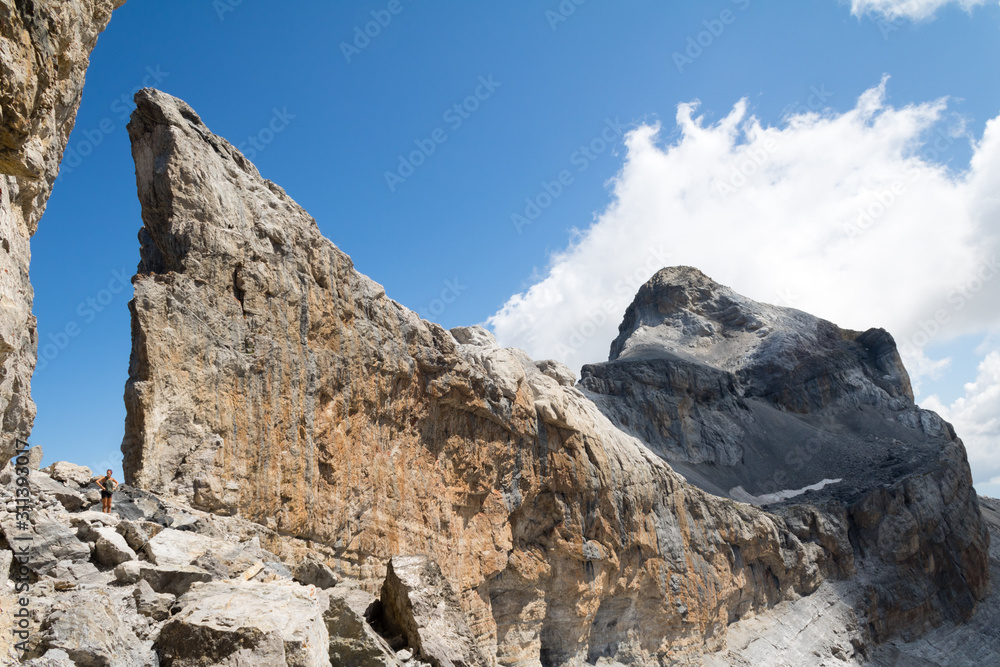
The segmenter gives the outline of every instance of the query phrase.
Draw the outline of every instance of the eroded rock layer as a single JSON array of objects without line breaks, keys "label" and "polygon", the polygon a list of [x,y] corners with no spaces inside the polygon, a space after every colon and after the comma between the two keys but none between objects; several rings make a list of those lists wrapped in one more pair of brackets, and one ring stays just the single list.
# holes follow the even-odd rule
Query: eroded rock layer
[{"label": "eroded rock layer", "polygon": [[115,9],[125,0],[80,0],[72,2],[44,2],[37,0],[0,0],[0,370],[0,413],[2,417],[0,453],[5,460],[13,454],[13,438],[27,438],[36,412],[30,393],[30,380],[35,367],[37,343],[35,317],[31,314],[33,290],[29,281],[30,240],[44,211],[79,107],[90,54]]},{"label": "eroded rock layer", "polygon": [[[928,491],[916,480],[866,496],[867,523],[838,503],[795,505],[780,516],[692,487],[666,463],[661,445],[574,386],[573,373],[553,362],[534,362],[520,351],[500,348],[482,328],[443,330],[389,299],[380,286],[355,271],[349,258],[321,235],[314,220],[227,142],[211,133],[190,106],[158,91],[144,90],[129,126],[144,226],[133,303],[133,348],[126,394],[125,468],[130,482],[208,511],[249,518],[283,535],[307,540],[341,570],[375,593],[385,576],[385,563],[395,554],[431,554],[457,594],[482,655],[505,665],[596,664],[602,657],[628,664],[698,663],[701,653],[721,648],[728,623],[817,589],[824,577],[853,575],[865,541],[856,544],[852,530],[884,532],[890,545],[934,544],[947,563],[896,580],[923,590],[943,572],[948,593],[928,610],[910,608],[911,590],[878,589],[903,601],[870,600],[870,613],[889,632],[921,625],[936,613],[974,605],[986,577],[975,569],[986,538],[975,538],[978,516],[960,443],[940,457],[953,465],[931,476],[942,500],[917,518],[907,493]],[[688,384],[692,391],[681,411],[725,416],[742,402],[731,367],[705,365]],[[757,388],[763,400],[805,413],[838,390],[824,386],[803,399],[764,376]],[[911,397],[902,377],[878,378],[875,410],[903,410]],[[953,550],[945,545],[957,535],[941,512],[967,509],[966,542]],[[882,518],[905,511],[918,522],[890,536]],[[710,451],[717,427],[723,435],[732,425],[720,422],[704,430],[700,450]],[[669,365],[649,371],[654,387],[665,374],[690,370]],[[879,567],[909,568],[909,551]],[[870,386],[848,367],[843,385]],[[891,376],[893,359],[888,353],[875,359]],[[963,589],[955,574],[970,577]]]}]

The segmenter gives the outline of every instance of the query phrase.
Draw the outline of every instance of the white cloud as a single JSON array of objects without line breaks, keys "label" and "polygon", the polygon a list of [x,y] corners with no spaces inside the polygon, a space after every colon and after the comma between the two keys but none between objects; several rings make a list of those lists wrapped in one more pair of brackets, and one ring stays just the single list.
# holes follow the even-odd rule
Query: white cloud
[{"label": "white cloud", "polygon": [[867,14],[878,15],[890,20],[905,18],[918,21],[932,18],[940,8],[950,4],[957,5],[966,11],[970,11],[977,6],[986,4],[987,0],[851,0],[851,10],[853,15],[860,16]]},{"label": "white cloud", "polygon": [[[578,370],[583,363],[605,360],[624,312],[639,284],[664,265],[690,264],[753,299],[797,307],[853,329],[884,326],[896,337],[914,381],[943,372],[949,360],[929,360],[922,348],[963,335],[1000,331],[1000,264],[1000,116],[988,122],[981,138],[972,142],[973,157],[967,170],[956,174],[941,166],[964,141],[964,126],[949,115],[946,99],[898,108],[886,104],[884,84],[865,92],[849,112],[797,112],[775,127],[764,126],[741,101],[722,119],[712,123],[696,115],[697,104],[680,104],[672,143],[663,143],[660,127],[644,125],[626,135],[626,162],[613,182],[613,200],[589,228],[575,234],[566,249],[554,255],[537,283],[513,297],[488,321],[503,344],[525,348],[534,358],[557,358]],[[1000,386],[988,374],[1000,360],[990,355],[972,394],[948,410],[969,446],[977,479],[985,481],[1000,475],[991,438],[997,436],[987,400]]]},{"label": "white cloud", "polygon": [[915,377],[940,371],[943,362],[926,359],[921,350],[929,342],[1000,327],[997,251],[1000,218],[1000,118],[989,121],[966,173],[953,174],[939,164],[965,139],[948,134],[946,99],[898,108],[886,105],[885,82],[860,96],[854,109],[842,114],[807,112],[792,115],[777,127],[763,126],[740,100],[726,117],[712,124],[695,115],[697,104],[680,104],[674,143],[661,144],[659,127],[644,125],[626,135],[626,162],[614,181],[612,202],[591,227],[577,234],[566,249],[554,255],[540,282],[512,298],[488,321],[502,343],[522,347],[534,356],[558,358],[577,370],[584,363],[605,360],[623,314],[638,285],[663,265],[687,264],[757,300],[797,307],[857,330],[881,325],[894,334]]},{"label": "white cloud", "polygon": [[935,395],[923,401],[923,407],[936,411],[953,424],[966,445],[975,481],[980,492],[994,493],[1000,483],[1000,351],[992,351],[979,366],[977,379],[965,386],[965,396],[946,407]]}]

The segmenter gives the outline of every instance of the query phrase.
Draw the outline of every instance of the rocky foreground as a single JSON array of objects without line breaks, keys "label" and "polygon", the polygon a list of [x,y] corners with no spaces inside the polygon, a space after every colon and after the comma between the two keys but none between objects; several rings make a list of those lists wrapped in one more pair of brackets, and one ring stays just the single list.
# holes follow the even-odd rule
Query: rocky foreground
[{"label": "rocky foreground", "polygon": [[[326,565],[324,555],[251,521],[206,513],[125,485],[117,492],[113,514],[100,513],[99,496],[89,469],[66,463],[28,472],[33,507],[31,532],[18,529],[13,512],[17,472],[10,464],[0,472],[0,524],[6,547],[20,543],[16,538],[30,536],[29,589],[15,594],[19,565],[9,548],[0,549],[0,569],[12,574],[0,587],[0,664],[24,664],[36,667],[255,666],[470,666],[495,664],[479,651],[457,597],[434,561],[426,556],[397,556],[386,561],[386,578],[373,593]],[[967,624],[947,623],[910,644],[898,639],[876,646],[859,610],[849,602],[859,587],[857,581],[825,582],[813,594],[778,604],[774,609],[731,625],[721,649],[694,663],[711,667],[771,665],[917,665],[923,667],[996,664],[1000,649],[1000,592],[991,595]],[[994,576],[1000,576],[1000,501],[981,499],[994,544],[990,561]],[[30,634],[23,652],[15,650],[12,633],[18,596],[30,599]],[[588,663],[611,666],[623,663],[602,658]]]}]

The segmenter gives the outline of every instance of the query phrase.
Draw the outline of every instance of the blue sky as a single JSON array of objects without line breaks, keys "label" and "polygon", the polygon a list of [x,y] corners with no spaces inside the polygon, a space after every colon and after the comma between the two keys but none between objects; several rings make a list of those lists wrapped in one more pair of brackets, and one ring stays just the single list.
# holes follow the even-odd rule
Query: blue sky
[{"label": "blue sky", "polygon": [[[626,196],[613,185],[640,148],[627,146],[623,132],[660,125],[654,143],[665,151],[687,136],[675,121],[679,104],[698,101],[705,128],[724,120],[742,100],[762,127],[787,128],[788,118],[810,113],[832,119],[856,109],[859,97],[889,76],[882,103],[887,121],[907,122],[901,110],[947,98],[946,107],[917,132],[923,140],[948,135],[947,149],[923,158],[961,182],[989,121],[1000,113],[1000,6],[984,1],[968,12],[949,2],[923,20],[852,11],[850,3],[827,0],[791,3],[721,0],[700,3],[557,1],[510,3],[429,2],[425,0],[272,3],[230,0],[130,0],[117,13],[95,49],[80,111],[58,183],[34,241],[32,271],[42,356],[33,386],[38,412],[32,443],[43,445],[47,462],[64,459],[118,470],[124,417],[122,397],[130,349],[127,280],[138,262],[139,210],[126,126],[132,90],[150,84],[190,102],[212,130],[244,149],[261,171],[315,216],[323,233],[354,258],[357,268],[383,284],[391,297],[445,327],[484,322],[548,275],[556,253],[564,255],[591,225]],[[952,360],[920,379],[921,394],[953,407],[990,352],[992,296],[978,298],[979,317],[932,338],[922,351],[928,362]],[[755,298],[776,302],[775,291],[722,263],[701,268]],[[815,282],[793,280],[804,306],[832,319],[844,309],[823,310],[831,280],[820,274]],[[857,310],[866,327],[907,322],[870,304]],[[510,333],[525,323],[495,320],[500,340],[554,354]],[[546,200],[546,184],[555,197],[527,226],[513,221]],[[590,346],[585,360],[598,361],[613,335]],[[424,147],[412,174],[399,164]],[[773,228],[765,247],[781,244]],[[647,225],[669,227],[671,220],[651,220]],[[640,274],[649,257],[632,262]],[[894,286],[871,287],[890,296]],[[725,247],[725,237],[704,240]],[[374,37],[355,39],[366,27]],[[531,316],[523,307],[510,318]],[[904,244],[883,253],[905,253]],[[633,246],[646,243],[638,231]]]}]

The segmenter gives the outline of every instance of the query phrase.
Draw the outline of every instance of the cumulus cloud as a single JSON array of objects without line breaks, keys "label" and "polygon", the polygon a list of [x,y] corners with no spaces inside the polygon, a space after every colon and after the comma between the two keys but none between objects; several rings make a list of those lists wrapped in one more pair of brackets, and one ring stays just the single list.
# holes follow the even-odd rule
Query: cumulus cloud
[{"label": "cumulus cloud", "polygon": [[851,0],[851,12],[858,17],[867,14],[880,16],[890,20],[905,18],[918,21],[932,18],[944,5],[955,4],[968,12],[980,5],[986,4],[988,0]]},{"label": "cumulus cloud", "polygon": [[[627,134],[624,165],[612,183],[612,201],[589,228],[576,232],[565,249],[553,255],[537,283],[511,298],[488,322],[502,343],[523,348],[536,358],[556,358],[578,370],[582,364],[605,360],[623,314],[639,285],[664,265],[696,265],[712,277],[757,300],[796,307],[858,331],[880,325],[894,334],[917,386],[922,376],[934,376],[947,368],[948,360],[929,359],[925,346],[967,334],[1000,331],[1000,263],[1000,117],[988,122],[981,137],[971,139],[944,99],[899,107],[887,104],[885,81],[860,95],[853,109],[843,113],[804,110],[791,114],[775,127],[761,123],[742,99],[722,118],[712,122],[699,114],[697,102],[679,105],[675,131],[666,136],[659,126],[643,125]],[[959,147],[971,144],[973,156],[967,169],[957,173],[943,166]]]},{"label": "cumulus cloud", "polygon": [[936,396],[932,396],[923,402],[923,407],[936,411],[953,424],[966,445],[977,488],[982,492],[998,496],[995,490],[1000,489],[1000,351],[993,351],[980,363],[976,380],[965,386],[965,396],[958,399],[951,405],[944,405]]}]

